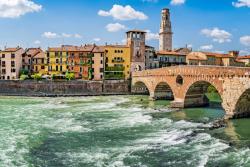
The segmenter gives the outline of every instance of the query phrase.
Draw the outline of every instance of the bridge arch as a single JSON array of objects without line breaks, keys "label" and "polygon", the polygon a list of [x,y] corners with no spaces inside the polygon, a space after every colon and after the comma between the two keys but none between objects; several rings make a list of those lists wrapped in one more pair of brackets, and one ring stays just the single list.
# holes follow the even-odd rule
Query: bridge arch
[{"label": "bridge arch", "polygon": [[150,91],[148,86],[147,85],[147,84],[142,81],[139,81],[135,82],[132,86],[132,91],[134,94],[149,95],[150,95]]},{"label": "bridge arch", "polygon": [[250,88],[248,88],[248,89],[244,91],[237,101],[234,111],[234,116],[235,118],[250,117]]},{"label": "bridge arch", "polygon": [[174,98],[174,94],[172,89],[168,83],[163,81],[164,82],[158,82],[160,83],[156,84],[154,91],[154,98],[155,100],[162,99],[173,100]]},{"label": "bridge arch", "polygon": [[206,94],[207,93],[209,88],[213,91],[218,93],[220,97],[221,100],[222,98],[222,91],[219,86],[212,82],[205,80],[197,80],[187,85],[185,90],[184,93],[184,107],[197,107],[208,106],[210,102],[209,103],[209,99]]}]

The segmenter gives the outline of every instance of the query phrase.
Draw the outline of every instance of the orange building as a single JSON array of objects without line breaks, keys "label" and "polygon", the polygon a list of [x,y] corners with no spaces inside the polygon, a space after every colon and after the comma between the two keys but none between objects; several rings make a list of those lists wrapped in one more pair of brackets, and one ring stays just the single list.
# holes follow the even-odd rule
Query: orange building
[{"label": "orange building", "polygon": [[68,68],[69,72],[73,72],[75,74],[75,78],[78,79],[91,80],[93,76],[92,71],[92,61],[93,55],[92,51],[94,50],[95,46],[96,45],[85,45],[83,46],[64,46],[68,54],[68,58],[67,63],[68,61]]}]

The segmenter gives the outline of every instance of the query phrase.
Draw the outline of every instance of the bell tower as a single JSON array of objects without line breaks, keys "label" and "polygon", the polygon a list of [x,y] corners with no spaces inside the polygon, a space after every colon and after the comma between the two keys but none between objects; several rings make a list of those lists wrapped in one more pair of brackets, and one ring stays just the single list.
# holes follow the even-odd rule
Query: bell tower
[{"label": "bell tower", "polygon": [[159,42],[159,50],[162,51],[172,50],[172,35],[173,37],[171,22],[170,17],[170,13],[169,9],[166,8],[162,10],[161,17],[162,17],[161,19],[161,23],[159,37],[160,35]]},{"label": "bell tower", "polygon": [[138,71],[145,70],[145,44],[146,32],[139,30],[132,30],[127,32],[127,44],[130,48],[131,52],[131,70],[129,71],[133,72]]}]

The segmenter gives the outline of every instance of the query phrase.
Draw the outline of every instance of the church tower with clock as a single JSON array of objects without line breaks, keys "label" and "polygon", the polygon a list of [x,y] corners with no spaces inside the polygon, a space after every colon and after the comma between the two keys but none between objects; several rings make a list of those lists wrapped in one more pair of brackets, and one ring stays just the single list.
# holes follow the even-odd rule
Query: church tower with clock
[{"label": "church tower with clock", "polygon": [[139,30],[132,30],[127,32],[127,44],[130,48],[131,52],[131,68],[130,66],[131,72],[139,71],[144,70],[145,70],[145,44],[146,32]]}]

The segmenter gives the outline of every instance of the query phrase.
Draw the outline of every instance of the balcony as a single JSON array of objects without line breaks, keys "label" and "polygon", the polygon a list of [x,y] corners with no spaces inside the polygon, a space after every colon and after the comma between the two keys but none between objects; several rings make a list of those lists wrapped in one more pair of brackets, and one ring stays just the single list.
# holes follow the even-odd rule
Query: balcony
[{"label": "balcony", "polygon": [[107,67],[106,66],[105,71],[112,72],[117,72],[115,71],[121,72],[125,70],[125,67],[121,66],[117,66],[115,67]]},{"label": "balcony", "polygon": [[119,79],[125,79],[125,76],[123,72],[105,72],[105,79],[110,80],[119,80],[117,79],[121,80]]},{"label": "balcony", "polygon": [[114,59],[113,58],[112,63],[124,63],[126,61],[122,59],[120,60]]}]

